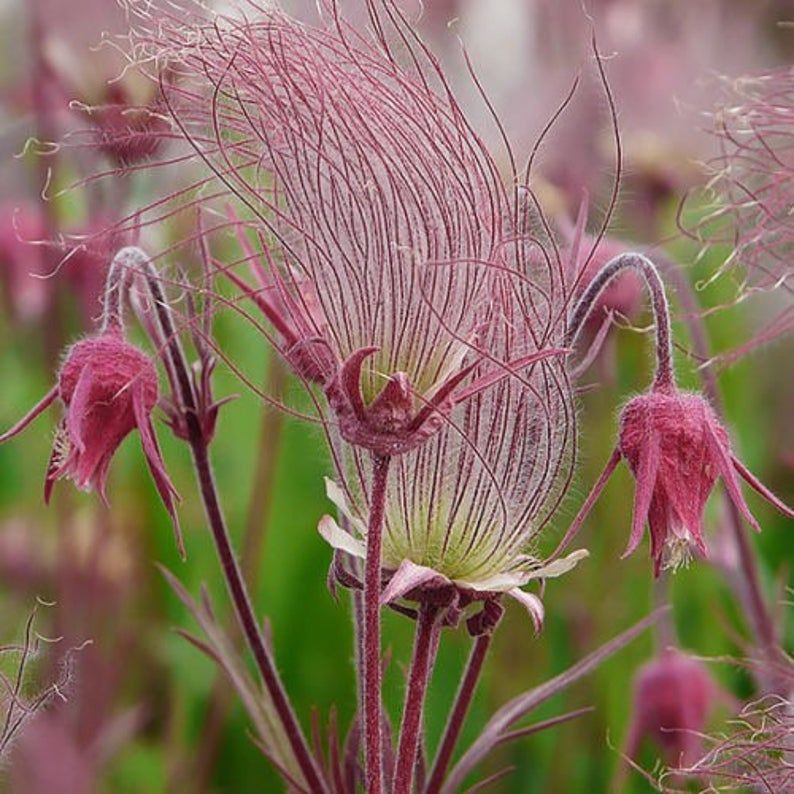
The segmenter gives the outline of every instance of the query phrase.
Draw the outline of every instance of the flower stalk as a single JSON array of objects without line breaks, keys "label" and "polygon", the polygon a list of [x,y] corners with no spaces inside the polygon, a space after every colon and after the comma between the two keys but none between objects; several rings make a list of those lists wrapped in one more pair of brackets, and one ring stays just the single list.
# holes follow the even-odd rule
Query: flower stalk
[{"label": "flower stalk", "polygon": [[200,492],[221,565],[222,571],[242,629],[256,662],[265,686],[283,726],[296,760],[311,792],[324,792],[326,788],[302,732],[296,716],[288,699],[275,664],[258,623],[239,563],[236,559],[218,495],[209,455],[208,444],[199,417],[187,362],[156,272],[149,258],[139,249],[128,248],[119,254],[126,252],[143,269],[155,308],[159,325],[166,342],[166,351],[178,390]]},{"label": "flower stalk", "polygon": [[364,633],[363,676],[366,791],[370,794],[380,794],[383,788],[381,709],[381,662],[380,657],[381,635],[380,595],[382,542],[388,473],[390,458],[386,456],[375,456],[373,463],[373,477],[370,501],[370,518],[367,535],[367,548],[364,577]]},{"label": "flower stalk", "polygon": [[427,784],[423,794],[438,794],[440,791],[472,701],[492,639],[492,633],[485,633],[476,638],[466,666],[465,672],[456,696]]},{"label": "flower stalk", "polygon": [[655,390],[672,388],[674,384],[671,323],[669,307],[663,282],[655,265],[644,255],[637,253],[625,253],[617,256],[607,263],[592,280],[582,294],[571,313],[566,343],[570,347],[574,347],[577,340],[600,295],[617,275],[625,270],[631,269],[637,271],[643,278],[650,293],[656,329],[656,352],[657,366],[653,386]]},{"label": "flower stalk", "polygon": [[423,730],[423,714],[425,698],[431,673],[433,649],[438,633],[439,608],[431,604],[424,604],[419,612],[414,649],[405,702],[392,790],[394,794],[409,794],[414,776],[418,750]]}]

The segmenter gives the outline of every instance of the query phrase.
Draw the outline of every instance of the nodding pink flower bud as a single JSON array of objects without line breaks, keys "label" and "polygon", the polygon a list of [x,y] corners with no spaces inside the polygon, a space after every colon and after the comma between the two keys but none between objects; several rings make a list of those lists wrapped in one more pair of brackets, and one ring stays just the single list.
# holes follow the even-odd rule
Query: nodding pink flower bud
[{"label": "nodding pink flower bud", "polygon": [[119,326],[111,325],[109,329],[96,336],[83,339],[70,348],[59,373],[56,387],[16,426],[0,437],[0,443],[17,434],[58,397],[66,408],[66,414],[57,431],[45,483],[45,501],[49,501],[55,480],[67,477],[82,489],[96,491],[105,499],[107,473],[112,458],[122,441],[135,429],[139,431],[145,456],[159,493],[173,521],[181,551],[181,540],[175,509],[175,501],[178,495],[167,474],[151,421],[151,414],[158,400],[158,380],[155,365],[143,352],[126,341]]},{"label": "nodding pink flower bud", "polygon": [[702,524],[705,505],[718,477],[722,477],[728,492],[738,510],[756,530],[761,530],[742,496],[737,474],[741,475],[748,483],[785,514],[794,517],[794,512],[757,481],[733,454],[727,432],[704,397],[669,387],[654,390],[630,400],[623,410],[620,419],[619,452],[627,461],[636,481],[632,530],[624,557],[632,553],[640,543],[646,519],[650,528],[651,552],[656,576],[664,568],[676,568],[689,561],[692,548],[706,556]]},{"label": "nodding pink flower bud", "polygon": [[626,746],[626,754],[631,758],[635,756],[643,740],[649,739],[662,751],[668,764],[687,765],[698,759],[701,749],[701,736],[711,708],[718,693],[717,687],[703,664],[674,648],[668,648],[640,669],[634,680],[633,711]]}]

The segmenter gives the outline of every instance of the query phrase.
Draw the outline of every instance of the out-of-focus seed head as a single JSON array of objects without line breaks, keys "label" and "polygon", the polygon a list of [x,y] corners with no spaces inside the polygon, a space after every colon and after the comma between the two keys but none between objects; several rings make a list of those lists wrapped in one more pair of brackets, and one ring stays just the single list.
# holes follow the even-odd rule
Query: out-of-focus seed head
[{"label": "out-of-focus seed head", "polygon": [[640,669],[634,679],[633,710],[627,745],[627,755],[633,757],[644,739],[651,740],[663,754],[667,764],[687,765],[695,761],[702,751],[702,736],[709,713],[718,691],[706,668],[702,663],[674,648],[667,648]]}]

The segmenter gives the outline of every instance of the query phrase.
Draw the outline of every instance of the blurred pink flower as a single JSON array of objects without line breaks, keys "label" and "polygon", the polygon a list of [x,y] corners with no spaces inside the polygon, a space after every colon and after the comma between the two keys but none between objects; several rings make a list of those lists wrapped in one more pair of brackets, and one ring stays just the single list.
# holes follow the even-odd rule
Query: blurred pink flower
[{"label": "blurred pink flower", "polygon": [[151,158],[161,147],[170,128],[161,108],[159,108],[155,90],[144,105],[136,102],[129,89],[120,83],[112,83],[107,88],[101,104],[88,109],[88,117],[96,133],[89,137],[114,163],[121,167],[131,166]]},{"label": "blurred pink flower", "polygon": [[10,773],[12,790],[17,794],[94,794],[97,790],[96,772],[90,754],[80,747],[77,740],[65,719],[57,713],[42,713],[35,718],[25,730],[14,749]]},{"label": "blurred pink flower", "polygon": [[718,693],[718,689],[704,665],[671,646],[665,649],[655,658],[639,669],[634,681],[633,706],[626,747],[626,756],[635,758],[643,739],[649,739],[662,751],[667,764],[687,765],[694,762],[702,751],[702,734],[706,726],[706,721]]},{"label": "blurred pink flower", "polygon": [[6,301],[13,316],[26,323],[39,318],[48,304],[51,282],[41,277],[41,247],[34,244],[43,242],[45,236],[43,219],[36,205],[27,203],[19,206],[10,202],[0,205],[0,282],[3,286]]}]

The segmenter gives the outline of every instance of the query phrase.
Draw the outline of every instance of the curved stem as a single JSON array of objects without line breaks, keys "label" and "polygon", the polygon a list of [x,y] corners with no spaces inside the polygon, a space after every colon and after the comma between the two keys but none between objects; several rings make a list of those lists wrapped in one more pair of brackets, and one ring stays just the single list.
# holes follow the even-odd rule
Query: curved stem
[{"label": "curved stem", "polygon": [[373,479],[370,500],[370,509],[365,568],[364,595],[364,631],[363,678],[366,794],[381,794],[383,787],[381,714],[380,601],[381,554],[387,480],[390,458],[377,456],[373,460]]},{"label": "curved stem", "polygon": [[571,312],[565,346],[573,347],[600,294],[617,275],[627,269],[637,270],[643,278],[650,293],[656,328],[656,343],[657,365],[653,388],[671,388],[674,384],[671,325],[669,309],[663,282],[656,267],[651,260],[639,253],[625,253],[614,257],[599,271],[586,288]]},{"label": "curved stem", "polygon": [[[778,648],[778,640],[774,621],[764,598],[752,545],[738,509],[724,488],[722,492],[729,525],[737,550],[746,592],[744,600],[747,606],[756,636],[765,648]],[[705,326],[700,313],[700,309],[689,282],[674,262],[661,260],[666,272],[672,277],[680,303],[684,311],[684,319],[688,327],[691,344],[698,359],[705,362],[711,357]],[[724,421],[724,408],[717,380],[711,368],[707,366],[698,368],[704,391],[719,419]]]},{"label": "curved stem", "polygon": [[393,794],[409,794],[414,774],[420,738],[422,733],[424,704],[431,667],[431,660],[437,627],[438,607],[425,605],[420,610],[417,622],[416,637],[404,708],[402,724],[399,738],[397,761],[394,775]]},{"label": "curved stem", "polygon": [[166,345],[165,353],[168,357],[174,374],[188,433],[188,437],[203,503],[226,583],[241,627],[252,652],[266,688],[285,731],[288,740],[310,792],[326,792],[326,787],[316,766],[284,688],[258,623],[239,564],[235,555],[220,503],[208,452],[208,445],[199,420],[196,400],[189,373],[189,368],[155,269],[149,258],[141,249],[130,247],[119,252],[114,259],[137,264],[145,275]]},{"label": "curved stem", "polygon": [[[266,407],[262,415],[258,453],[242,545],[242,566],[244,579],[250,590],[255,593],[259,582],[260,560],[270,512],[283,420],[283,414]],[[205,725],[193,775],[195,783],[201,791],[206,788],[213,768],[217,762],[220,743],[233,701],[232,693],[227,686],[225,675],[219,671],[215,679],[205,714]],[[265,392],[279,398],[283,390],[287,372],[278,357],[274,356],[270,359]],[[239,648],[242,639],[238,633],[232,639],[235,647]]]},{"label": "curved stem", "polygon": [[471,652],[464,675],[453,706],[428,782],[424,790],[424,794],[436,794],[440,791],[456,745],[460,735],[482,671],[485,658],[491,643],[491,634],[487,633],[477,637]]}]

